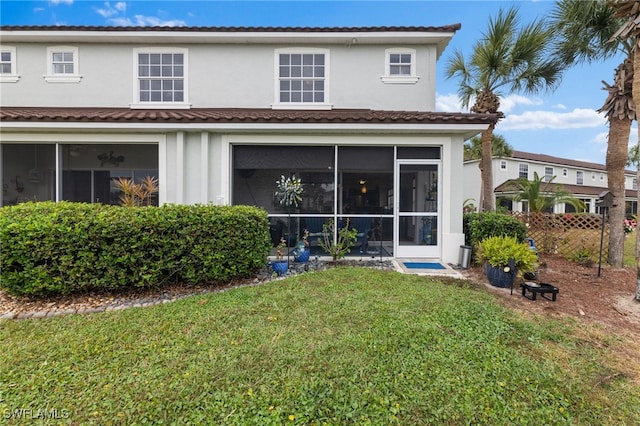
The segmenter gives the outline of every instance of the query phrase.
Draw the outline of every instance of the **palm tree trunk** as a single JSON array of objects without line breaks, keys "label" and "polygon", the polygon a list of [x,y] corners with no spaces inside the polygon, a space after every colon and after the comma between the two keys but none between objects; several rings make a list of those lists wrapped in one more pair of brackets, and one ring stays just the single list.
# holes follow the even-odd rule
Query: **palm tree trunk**
[{"label": "palm tree trunk", "polygon": [[[633,56],[634,72],[632,91],[632,95],[635,105],[640,105],[640,72],[635,72],[636,70],[640,70],[640,50],[638,46],[640,42],[637,38],[634,41],[634,52]],[[636,300],[640,302],[640,230],[636,225],[636,248],[635,253],[637,268],[637,275]],[[640,213],[640,187],[637,191],[637,213]],[[640,184],[640,164],[637,167],[637,184]],[[640,150],[640,126],[638,126],[638,146]],[[635,119],[638,119],[637,114]]]},{"label": "palm tree trunk", "polygon": [[609,117],[609,138],[607,147],[606,162],[606,166],[608,182],[608,189],[614,197],[614,203],[609,210],[609,222],[610,228],[608,262],[612,267],[621,268],[623,262],[624,240],[625,196],[625,167],[628,156],[628,142],[632,120],[628,118],[620,119],[616,117]]},{"label": "palm tree trunk", "polygon": [[482,132],[481,136],[482,144],[481,173],[482,187],[482,211],[491,211],[495,210],[493,181],[492,164],[492,143],[493,133],[495,126],[494,124],[490,124],[488,128]]}]

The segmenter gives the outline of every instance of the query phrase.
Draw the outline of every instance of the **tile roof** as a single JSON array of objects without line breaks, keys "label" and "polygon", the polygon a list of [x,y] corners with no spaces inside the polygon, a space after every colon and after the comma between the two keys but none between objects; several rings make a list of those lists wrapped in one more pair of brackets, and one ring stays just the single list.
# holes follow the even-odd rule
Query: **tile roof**
[{"label": "tile roof", "polygon": [[353,32],[455,32],[461,28],[461,23],[438,26],[374,26],[352,27],[243,27],[231,27],[177,26],[172,27],[166,26],[79,26],[72,25],[68,26],[14,26],[10,25],[0,26],[0,30],[7,31],[101,31],[124,32],[197,32],[244,32],[248,33],[255,32],[285,32],[308,33]]},{"label": "tile roof", "polygon": [[389,111],[362,109],[294,110],[250,109],[225,108],[159,109],[99,108],[35,107],[4,107],[0,108],[0,121],[5,122],[124,122],[155,123],[312,123],[359,123],[380,124],[384,123],[395,124],[486,124],[495,123],[498,117],[494,114],[478,114],[439,112],[407,111]]},{"label": "tile roof", "polygon": [[512,152],[512,158],[514,158],[531,161],[568,166],[601,170],[605,171],[606,167],[601,164],[563,158],[542,154],[538,154],[514,150]]},{"label": "tile roof", "polygon": [[[570,192],[575,195],[597,196],[603,192],[609,190],[605,187],[599,187],[583,185],[568,184],[564,184],[552,182],[552,185],[557,185],[562,189]],[[515,186],[518,180],[519,179],[509,179],[496,187],[494,191],[496,193],[511,193],[515,191]],[[637,196],[637,190],[627,190],[625,192],[625,196],[630,198]]]}]

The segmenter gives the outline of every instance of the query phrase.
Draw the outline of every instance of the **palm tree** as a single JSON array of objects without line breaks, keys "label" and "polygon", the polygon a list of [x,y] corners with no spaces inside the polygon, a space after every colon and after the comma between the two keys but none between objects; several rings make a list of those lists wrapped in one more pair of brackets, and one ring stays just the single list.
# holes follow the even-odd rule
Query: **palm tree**
[{"label": "palm tree", "polygon": [[[464,152],[464,161],[482,159],[482,140],[480,136],[475,136],[463,144]],[[491,143],[492,157],[512,157],[512,147],[508,144],[503,136],[498,134],[493,134]]]},{"label": "palm tree", "polygon": [[[550,53],[552,33],[543,21],[537,20],[519,29],[518,9],[510,8],[506,12],[501,9],[495,19],[491,18],[487,30],[482,39],[475,44],[470,59],[466,61],[461,52],[457,50],[447,63],[446,74],[447,78],[455,77],[459,79],[458,95],[465,108],[475,99],[470,111],[477,113],[492,113],[504,117],[500,110],[500,97],[512,92],[521,92],[527,94],[537,93],[544,88],[549,89],[555,87],[559,81],[561,70],[560,64]],[[481,135],[482,144],[481,173],[483,199],[481,208],[486,211],[494,210],[492,161],[491,154],[491,143],[495,124],[491,124]]]},{"label": "palm tree", "polygon": [[[640,41],[640,5],[638,1],[630,1],[613,1],[608,4],[615,10],[615,16],[623,19],[624,21],[614,36],[629,42],[634,46],[633,53],[633,69],[639,71],[634,73],[632,88],[632,94],[634,105],[640,105],[640,49],[637,48]],[[640,233],[636,233],[636,253],[637,275],[636,300],[640,302]],[[640,166],[637,172],[637,179],[640,179]],[[638,191],[638,205],[640,205],[640,191]],[[640,137],[637,141],[640,147]],[[638,131],[640,136],[640,125]]]},{"label": "palm tree", "polygon": [[585,206],[582,201],[574,197],[572,193],[563,189],[561,185],[552,183],[556,176],[546,181],[544,177],[539,177],[538,172],[534,172],[534,178],[532,182],[524,178],[520,178],[514,183],[513,187],[517,192],[513,199],[517,202],[525,200],[528,202],[529,212],[543,212],[560,203],[568,203],[575,207],[577,211],[584,210]]},{"label": "palm tree", "polygon": [[632,95],[633,69],[632,56],[633,44],[626,40],[615,37],[616,31],[620,28],[621,20],[616,17],[613,9],[603,0],[563,0],[557,3],[552,15],[553,24],[556,29],[557,39],[556,50],[559,57],[569,66],[575,63],[590,63],[613,57],[622,53],[625,59],[615,70],[613,86],[603,81],[608,95],[603,106],[597,112],[604,112],[609,122],[609,130],[606,161],[609,191],[613,194],[615,200],[620,200],[609,209],[610,229],[608,261],[612,266],[622,267],[624,246],[625,186],[625,167],[628,156],[628,146],[631,124],[635,117]]}]

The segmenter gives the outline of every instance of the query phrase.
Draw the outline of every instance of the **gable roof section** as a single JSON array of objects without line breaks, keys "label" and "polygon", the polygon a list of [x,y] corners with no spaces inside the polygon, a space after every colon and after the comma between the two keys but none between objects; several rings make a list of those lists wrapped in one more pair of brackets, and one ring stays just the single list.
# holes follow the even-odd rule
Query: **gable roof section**
[{"label": "gable roof section", "polygon": [[0,108],[0,121],[5,122],[108,122],[173,123],[237,123],[241,122],[252,123],[349,123],[396,124],[460,124],[487,125],[497,120],[496,114],[478,114],[412,111],[391,111],[360,109],[303,110],[246,109],[238,108],[194,108],[186,110],[182,109],[163,109],[95,108],[83,108],[13,107],[4,107]]},{"label": "gable roof section", "polygon": [[591,169],[606,171],[606,167],[601,164],[563,158],[542,154],[538,154],[513,150],[511,159],[512,158],[543,163],[554,164],[561,166],[568,166],[580,168]]},{"label": "gable roof section", "polygon": [[[552,185],[557,185],[563,190],[570,192],[576,196],[584,195],[587,196],[597,196],[608,188],[583,185],[552,183]],[[509,179],[499,185],[494,190],[495,194],[513,193],[516,191],[515,187],[519,179]],[[625,196],[630,198],[637,196],[637,190],[627,190],[625,192]]]},{"label": "gable roof section", "polygon": [[[515,150],[512,150],[512,157],[506,157],[504,156],[500,157],[494,156],[493,159],[516,160],[521,160],[534,162],[551,165],[556,165],[562,167],[568,166],[583,169],[595,170],[599,171],[606,172],[606,166],[602,164],[563,158],[544,154],[539,154]],[[465,163],[479,162],[479,159],[474,159],[472,160],[466,160]],[[635,170],[626,170],[625,173],[635,173]]]}]

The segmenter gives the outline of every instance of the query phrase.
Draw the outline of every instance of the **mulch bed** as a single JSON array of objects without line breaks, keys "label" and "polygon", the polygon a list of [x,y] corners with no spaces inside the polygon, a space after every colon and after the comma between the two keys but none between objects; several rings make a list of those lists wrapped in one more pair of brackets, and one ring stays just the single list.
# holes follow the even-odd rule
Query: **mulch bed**
[{"label": "mulch bed", "polygon": [[522,278],[516,281],[512,296],[509,289],[498,289],[489,284],[480,267],[476,266],[462,272],[465,277],[478,283],[485,284],[488,289],[501,297],[501,301],[509,306],[535,313],[547,315],[571,315],[580,320],[595,322],[640,334],[640,303],[634,300],[636,289],[636,268],[613,268],[603,265],[598,278],[598,265],[589,267],[583,266],[554,255],[541,255],[538,282],[548,283],[558,287],[560,291],[555,302],[549,301],[539,297],[533,301],[521,296],[520,285]]}]

